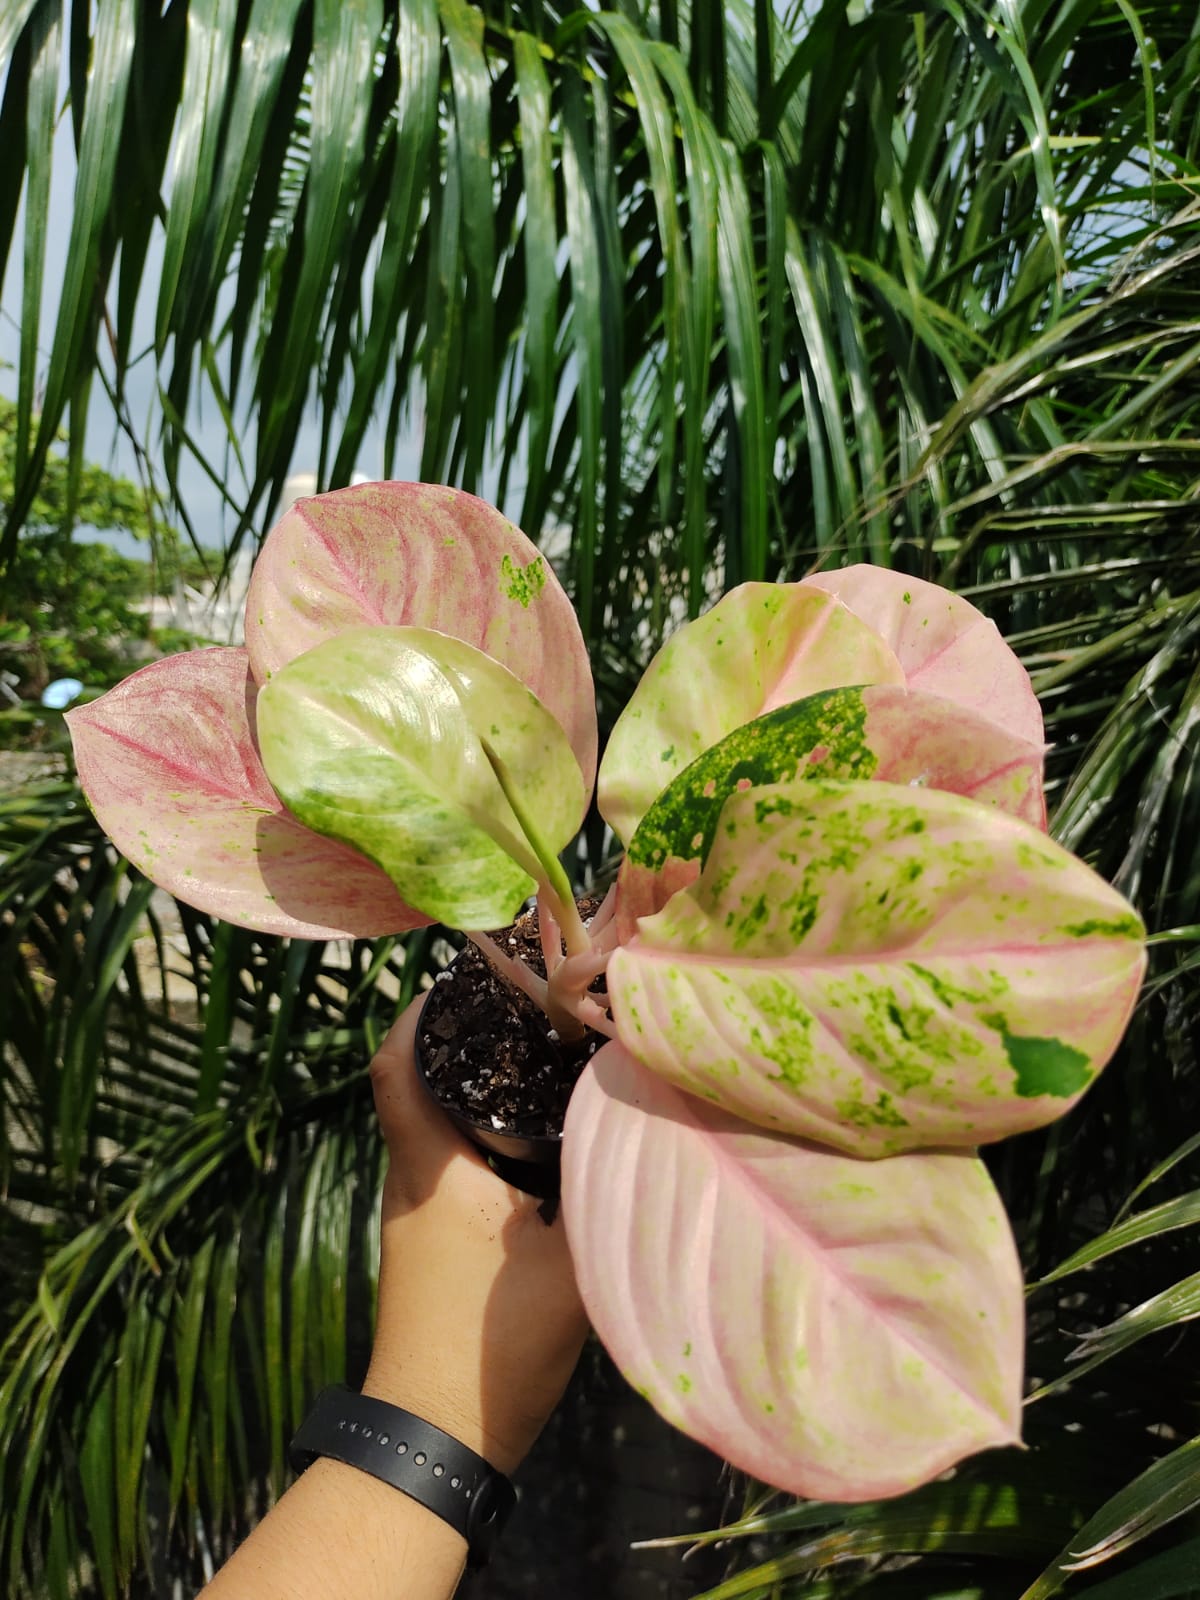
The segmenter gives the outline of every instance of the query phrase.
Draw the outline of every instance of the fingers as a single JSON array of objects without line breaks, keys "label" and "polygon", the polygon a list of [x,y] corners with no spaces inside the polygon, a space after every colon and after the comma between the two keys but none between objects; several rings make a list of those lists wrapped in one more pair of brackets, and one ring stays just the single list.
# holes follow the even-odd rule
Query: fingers
[{"label": "fingers", "polygon": [[440,1166],[456,1153],[475,1159],[473,1147],[458,1134],[419,1079],[415,1056],[416,1035],[424,994],[411,1003],[390,1030],[372,1062],[370,1072],[377,1114],[394,1164],[414,1164],[424,1168]]},{"label": "fingers", "polygon": [[412,1205],[427,1197],[446,1177],[448,1167],[453,1169],[453,1184],[465,1200],[468,1193],[485,1199],[489,1208],[533,1214],[541,1202],[506,1183],[489,1165],[483,1153],[456,1129],[420,1078],[416,1063],[416,1037],[424,995],[411,1002],[390,1030],[372,1062],[370,1070],[376,1110],[389,1152],[391,1181]]},{"label": "fingers", "polygon": [[[386,1134],[390,1137],[390,1123],[407,1119],[408,1101],[417,1101],[421,1086],[416,1082],[415,1045],[417,1025],[425,996],[421,995],[412,1001],[389,1031],[371,1063],[370,1073],[377,1111]],[[417,1115],[425,1108],[413,1104]]]}]

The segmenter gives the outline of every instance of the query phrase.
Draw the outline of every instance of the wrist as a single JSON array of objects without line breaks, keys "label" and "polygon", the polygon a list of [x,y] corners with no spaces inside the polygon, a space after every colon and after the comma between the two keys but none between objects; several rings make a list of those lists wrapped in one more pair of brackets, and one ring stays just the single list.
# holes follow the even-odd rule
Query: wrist
[{"label": "wrist", "polygon": [[480,1394],[471,1392],[456,1374],[427,1354],[420,1357],[375,1348],[362,1388],[362,1394],[402,1407],[447,1432],[507,1476],[517,1468],[525,1453],[488,1424]]},{"label": "wrist", "polygon": [[495,1542],[516,1501],[511,1481],[457,1438],[407,1408],[336,1385],[322,1390],[292,1441],[290,1451],[293,1464],[300,1472],[321,1458],[332,1459],[390,1487],[434,1514],[469,1545],[469,1565],[486,1565]]}]

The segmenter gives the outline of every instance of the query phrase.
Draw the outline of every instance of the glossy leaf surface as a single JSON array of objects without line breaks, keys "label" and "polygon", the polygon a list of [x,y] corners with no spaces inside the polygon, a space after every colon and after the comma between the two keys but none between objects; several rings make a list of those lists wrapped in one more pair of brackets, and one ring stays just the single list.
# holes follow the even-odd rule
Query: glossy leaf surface
[{"label": "glossy leaf surface", "polygon": [[881,682],[903,683],[903,670],[888,646],[846,608],[817,591],[799,586],[747,583],[729,593],[708,612],[675,633],[654,658],[612,731],[597,786],[599,808],[620,839],[627,842],[661,791],[698,756],[734,730],[771,710],[830,688]]},{"label": "glossy leaf surface", "polygon": [[1017,1441],[1020,1404],[1023,1316],[1020,1270],[1002,1204],[978,1159],[951,1152],[869,1164],[756,1130],[669,1086],[639,1065],[619,1043],[599,1052],[571,1097],[564,1138],[562,1203],[580,1290],[593,1324],[627,1378],[671,1421],[755,1477],[817,1500],[853,1500],[901,1493],[981,1448]]},{"label": "glossy leaf surface", "polygon": [[1036,826],[1044,826],[1045,804],[1041,783],[1043,748],[1015,737],[983,717],[940,698],[890,684],[825,691],[776,710],[734,731],[687,767],[657,799],[636,829],[621,867],[618,924],[623,940],[635,934],[637,918],[661,909],[673,893],[695,879],[712,844],[725,799],[739,789],[801,778],[884,781],[950,791],[1001,809]]},{"label": "glossy leaf surface", "polygon": [[1043,741],[1043,717],[1025,669],[992,622],[966,600],[938,585],[904,576],[889,569],[863,564],[815,575],[803,584],[837,596],[849,609],[879,633],[898,658],[909,685],[974,709],[1017,737],[1040,745]]},{"label": "glossy leaf surface", "polygon": [[620,1038],[641,1060],[667,1079],[751,1120],[861,1155],[888,1155],[925,1145],[971,1146],[1052,1121],[1078,1099],[1117,1046],[1136,997],[1144,966],[1142,924],[1124,899],[1081,863],[1032,828],[995,810],[943,792],[885,784],[802,782],[743,791],[727,801],[701,878],[640,927],[637,940],[613,954],[607,982]]},{"label": "glossy leaf surface", "polygon": [[79,777],[97,818],[119,849],[156,884],[202,910],[259,931],[311,938],[370,936],[419,927],[429,919],[402,902],[390,881],[358,852],[332,840],[317,837],[287,813],[267,780],[256,745],[253,683],[244,649],[211,649],[169,657],[145,667],[98,700],[68,713]]},{"label": "glossy leaf surface", "polygon": [[596,722],[591,673],[575,613],[545,558],[515,526],[485,502],[457,490],[422,484],[365,484],[297,503],[270,532],[256,563],[246,606],[246,641],[255,677],[261,685],[290,661],[343,630],[366,625],[411,625],[438,630],[487,652],[526,684],[564,728],[589,788],[595,774]]},{"label": "glossy leaf surface", "polygon": [[430,917],[466,929],[492,928],[512,921],[541,871],[485,752],[485,742],[502,761],[551,851],[558,852],[576,831],[586,803],[579,766],[559,724],[514,674],[464,641],[423,628],[351,628],[295,660],[272,677],[259,696],[258,710],[264,765],[290,811],[317,832],[353,845],[385,870],[403,896]]}]

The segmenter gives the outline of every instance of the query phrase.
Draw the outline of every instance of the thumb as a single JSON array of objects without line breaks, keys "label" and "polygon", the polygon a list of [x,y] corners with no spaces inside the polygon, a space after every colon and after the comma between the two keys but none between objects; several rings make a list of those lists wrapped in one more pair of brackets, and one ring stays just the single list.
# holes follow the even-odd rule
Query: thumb
[{"label": "thumb", "polygon": [[371,1063],[370,1072],[376,1110],[389,1152],[393,1176],[425,1192],[453,1158],[487,1170],[483,1157],[451,1124],[420,1077],[416,1062],[416,1035],[425,995],[421,995],[408,1006],[390,1030]]}]

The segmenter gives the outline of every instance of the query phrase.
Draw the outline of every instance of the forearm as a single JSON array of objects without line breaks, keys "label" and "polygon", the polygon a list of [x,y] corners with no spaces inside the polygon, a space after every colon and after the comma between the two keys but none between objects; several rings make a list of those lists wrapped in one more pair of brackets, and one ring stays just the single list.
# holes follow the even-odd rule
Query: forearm
[{"label": "forearm", "polygon": [[[395,1028],[372,1066],[376,1100],[392,1159],[383,1197],[382,1251],[376,1337],[363,1393],[413,1412],[507,1475],[519,1464],[566,1385],[587,1329],[561,1221],[547,1227],[534,1200],[502,1183],[452,1129],[417,1082],[411,1051],[416,1024],[415,1006]],[[450,1600],[466,1564],[466,1541],[452,1527],[403,1492],[354,1467],[321,1456],[295,1483],[203,1592],[203,1600]]]},{"label": "forearm", "polygon": [[204,1590],[202,1600],[451,1600],[466,1561],[466,1542],[450,1526],[409,1496],[353,1467],[328,1459],[319,1459],[301,1476]]}]

